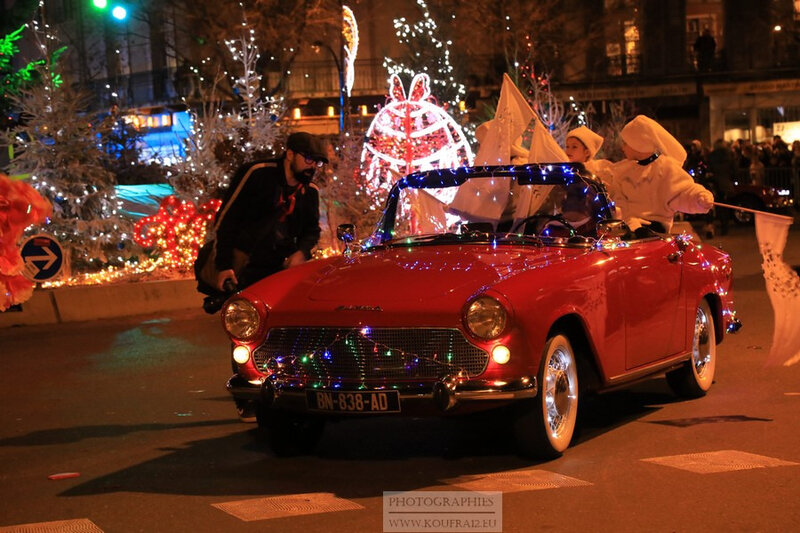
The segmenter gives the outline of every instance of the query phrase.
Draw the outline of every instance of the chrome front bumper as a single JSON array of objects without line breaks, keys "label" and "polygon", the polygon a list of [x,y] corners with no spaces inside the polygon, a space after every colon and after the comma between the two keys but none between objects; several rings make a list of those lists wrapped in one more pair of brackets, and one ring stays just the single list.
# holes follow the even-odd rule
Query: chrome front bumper
[{"label": "chrome front bumper", "polygon": [[[442,412],[450,411],[460,404],[471,402],[507,402],[536,397],[538,391],[536,377],[530,376],[511,381],[485,380],[475,379],[463,380],[447,377],[435,382],[407,383],[398,386],[352,389],[359,392],[367,391],[398,390],[401,404],[411,402],[427,402]],[[235,399],[258,402],[265,406],[280,408],[284,406],[300,410],[305,404],[306,389],[310,391],[303,382],[277,379],[273,377],[249,381],[235,374],[228,380],[226,387]],[[351,389],[337,388],[337,392]]]}]

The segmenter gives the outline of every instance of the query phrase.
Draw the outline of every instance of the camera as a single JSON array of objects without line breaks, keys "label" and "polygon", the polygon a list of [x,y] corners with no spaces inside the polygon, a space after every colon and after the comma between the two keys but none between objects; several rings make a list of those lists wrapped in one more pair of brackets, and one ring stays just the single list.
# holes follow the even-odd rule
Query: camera
[{"label": "camera", "polygon": [[224,292],[218,293],[204,298],[202,306],[204,311],[209,314],[214,314],[220,310],[228,298],[238,289],[231,279],[227,279],[223,284]]}]

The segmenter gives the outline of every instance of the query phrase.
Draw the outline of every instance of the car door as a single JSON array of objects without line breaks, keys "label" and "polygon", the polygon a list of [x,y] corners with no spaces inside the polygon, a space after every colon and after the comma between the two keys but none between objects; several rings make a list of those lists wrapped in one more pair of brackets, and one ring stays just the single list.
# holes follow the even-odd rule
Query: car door
[{"label": "car door", "polygon": [[647,364],[677,353],[682,349],[684,313],[682,282],[682,254],[675,239],[651,238],[631,241],[629,247],[617,249],[615,255],[624,281],[620,305],[624,306],[626,341],[626,368],[631,369]]}]

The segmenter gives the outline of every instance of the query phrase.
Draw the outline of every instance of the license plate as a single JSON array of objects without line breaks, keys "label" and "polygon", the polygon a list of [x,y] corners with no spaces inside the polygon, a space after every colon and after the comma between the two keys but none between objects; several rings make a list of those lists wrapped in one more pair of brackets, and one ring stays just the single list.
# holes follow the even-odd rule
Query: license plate
[{"label": "license plate", "polygon": [[320,390],[307,390],[306,394],[308,409],[317,411],[336,412],[372,413],[400,412],[399,391],[342,391]]}]

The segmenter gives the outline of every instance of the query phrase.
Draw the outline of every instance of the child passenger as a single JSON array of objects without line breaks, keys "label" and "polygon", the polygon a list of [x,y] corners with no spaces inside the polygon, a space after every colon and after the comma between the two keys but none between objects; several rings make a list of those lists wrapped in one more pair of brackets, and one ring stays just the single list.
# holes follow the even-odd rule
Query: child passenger
[{"label": "child passenger", "polygon": [[607,178],[610,172],[611,162],[604,159],[594,159],[597,153],[601,147],[604,141],[603,137],[595,133],[585,126],[581,126],[568,132],[565,144],[565,152],[570,162],[574,162],[583,163],[586,169],[593,174],[603,179]]},{"label": "child passenger", "polygon": [[625,159],[613,165],[608,181],[611,198],[621,210],[623,218],[633,230],[644,225],[655,231],[669,233],[675,212],[699,214],[708,212],[713,206],[714,199],[712,193],[694,181],[682,167],[687,154],[679,142],[654,120],[639,114],[621,130],[622,146]]}]

